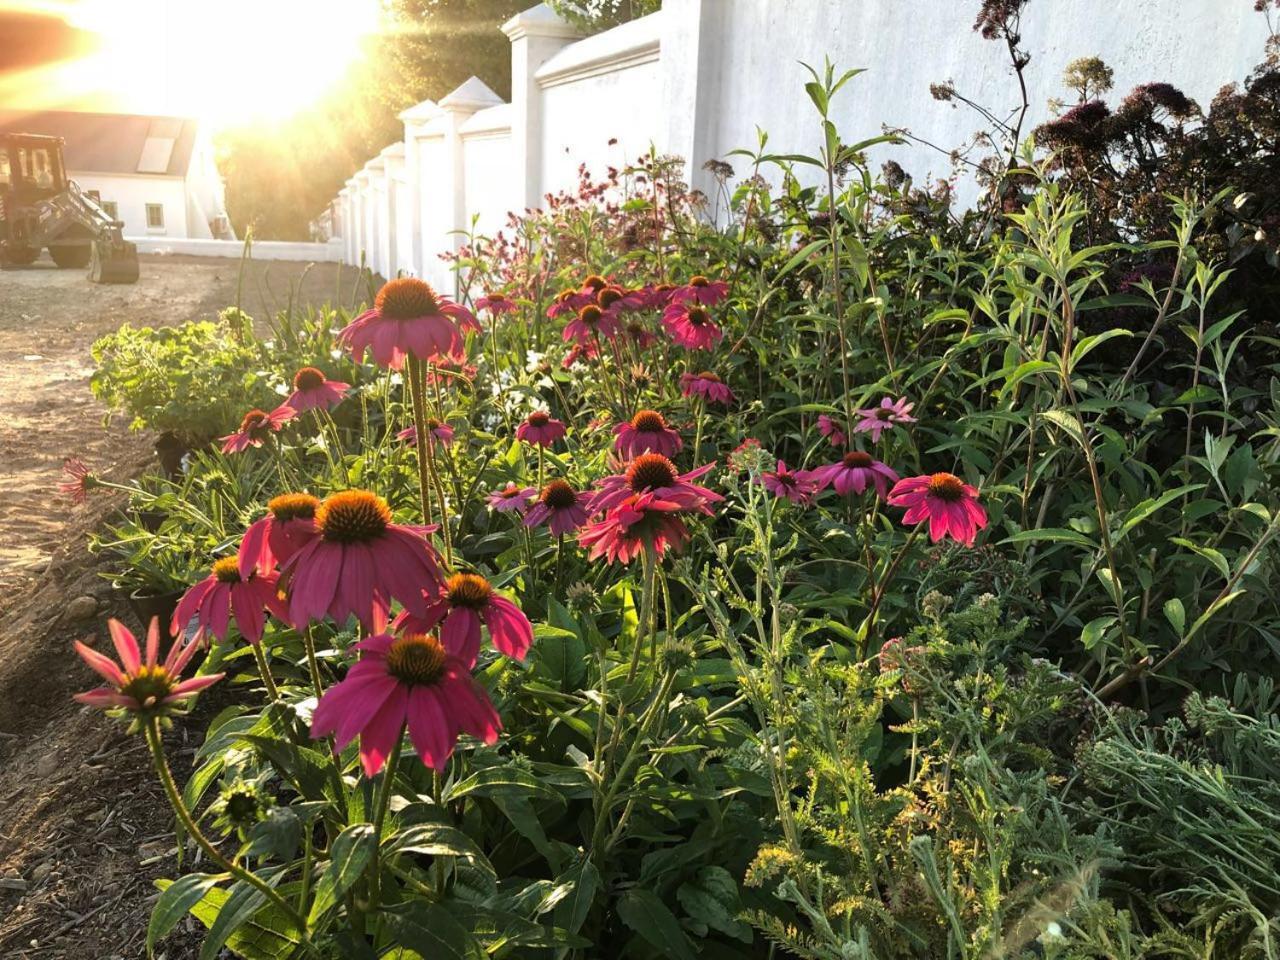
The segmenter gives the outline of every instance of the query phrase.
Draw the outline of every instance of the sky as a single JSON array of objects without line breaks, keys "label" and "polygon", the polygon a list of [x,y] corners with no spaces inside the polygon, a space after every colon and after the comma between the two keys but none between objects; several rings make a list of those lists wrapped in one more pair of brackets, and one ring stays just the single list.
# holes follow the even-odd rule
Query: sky
[{"label": "sky", "polygon": [[195,116],[222,128],[260,120],[282,119],[325,95],[366,48],[362,41],[380,28],[381,0],[0,0],[0,108],[33,110],[61,108]]}]

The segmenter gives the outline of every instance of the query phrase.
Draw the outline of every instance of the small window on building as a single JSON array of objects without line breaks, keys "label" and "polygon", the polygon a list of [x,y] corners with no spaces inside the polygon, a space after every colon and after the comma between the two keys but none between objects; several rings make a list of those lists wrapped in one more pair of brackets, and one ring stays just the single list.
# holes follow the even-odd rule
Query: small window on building
[{"label": "small window on building", "polygon": [[148,229],[164,229],[164,208],[162,204],[156,204],[148,203],[146,206],[146,221]]},{"label": "small window on building", "polygon": [[118,220],[119,218],[117,201],[101,201],[101,205],[105,213],[114,220]]}]

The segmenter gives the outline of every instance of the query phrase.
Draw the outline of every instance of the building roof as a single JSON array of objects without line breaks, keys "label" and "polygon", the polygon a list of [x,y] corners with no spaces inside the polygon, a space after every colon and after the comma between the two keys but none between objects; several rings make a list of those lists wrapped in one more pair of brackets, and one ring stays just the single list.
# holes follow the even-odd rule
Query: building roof
[{"label": "building roof", "polygon": [[0,133],[38,134],[61,137],[65,142],[64,153],[67,170],[77,172],[186,176],[197,133],[198,122],[190,118],[64,111],[28,111],[0,109]]}]

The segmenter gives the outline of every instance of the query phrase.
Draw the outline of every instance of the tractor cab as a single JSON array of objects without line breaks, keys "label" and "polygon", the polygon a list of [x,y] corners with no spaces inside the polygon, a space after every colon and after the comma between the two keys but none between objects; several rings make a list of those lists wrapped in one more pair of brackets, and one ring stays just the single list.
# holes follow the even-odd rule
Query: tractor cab
[{"label": "tractor cab", "polygon": [[62,138],[24,134],[0,135],[0,194],[8,194],[18,203],[25,204],[57,195],[66,189],[66,177],[62,153],[63,142]]}]

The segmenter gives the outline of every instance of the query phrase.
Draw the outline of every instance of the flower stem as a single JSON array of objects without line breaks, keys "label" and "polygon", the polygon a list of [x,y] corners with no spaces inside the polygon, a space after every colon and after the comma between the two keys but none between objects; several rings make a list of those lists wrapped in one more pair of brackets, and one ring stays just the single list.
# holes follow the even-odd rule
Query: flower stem
[{"label": "flower stem", "polygon": [[279,693],[271,671],[260,642],[258,643],[250,643],[262,681],[266,689],[268,697],[273,702],[279,698]]},{"label": "flower stem", "polygon": [[416,455],[418,469],[421,506],[424,524],[432,524],[432,513],[430,499],[430,485],[426,452],[429,448],[429,437],[423,391],[423,373],[420,362],[417,357],[410,355],[408,359],[407,370],[408,383],[417,443]]},{"label": "flower stem", "polygon": [[303,634],[303,640],[310,674],[315,694],[318,699],[323,694],[323,685],[319,670],[311,624],[309,622]]},{"label": "flower stem", "polygon": [[396,737],[395,744],[384,768],[375,810],[375,816],[373,824],[374,847],[370,861],[369,898],[369,910],[376,912],[379,906],[380,878],[380,850],[383,830],[394,786],[394,782],[401,755],[404,736],[403,726]]},{"label": "flower stem", "polygon": [[254,874],[232,862],[222,855],[201,831],[184,802],[165,758],[158,717],[149,717],[144,725],[146,740],[151,753],[155,770],[168,799],[182,827],[206,855],[225,872],[258,890],[276,907],[282,911],[301,936],[304,943],[309,942],[305,919],[272,887]]}]

